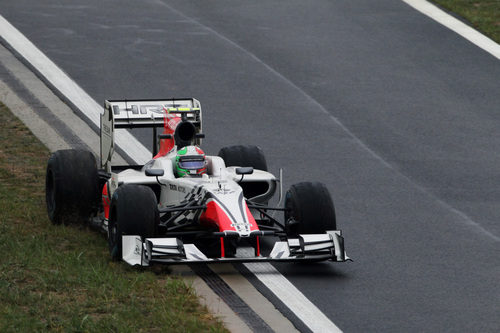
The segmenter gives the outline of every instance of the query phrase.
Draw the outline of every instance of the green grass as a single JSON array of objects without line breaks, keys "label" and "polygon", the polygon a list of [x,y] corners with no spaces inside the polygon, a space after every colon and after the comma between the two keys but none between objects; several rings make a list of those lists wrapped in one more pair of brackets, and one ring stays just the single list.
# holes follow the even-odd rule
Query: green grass
[{"label": "green grass", "polygon": [[462,17],[469,22],[471,26],[478,30],[498,43],[500,43],[500,0],[431,0],[446,9],[451,11]]},{"label": "green grass", "polygon": [[44,196],[45,168],[49,152],[5,106],[0,103],[0,308],[0,332],[35,332],[39,331],[70,332],[215,332],[225,331],[221,322],[200,305],[194,291],[179,277],[170,275],[165,267],[142,269],[130,267],[124,263],[111,261],[104,236],[81,227],[52,225],[47,218]]}]

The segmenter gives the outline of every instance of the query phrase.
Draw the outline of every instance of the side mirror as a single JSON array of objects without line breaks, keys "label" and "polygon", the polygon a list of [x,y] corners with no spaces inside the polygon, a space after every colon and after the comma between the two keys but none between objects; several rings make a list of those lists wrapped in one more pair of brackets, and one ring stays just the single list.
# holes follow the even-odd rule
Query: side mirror
[{"label": "side mirror", "polygon": [[153,176],[157,177],[165,175],[164,174],[164,170],[162,169],[146,169],[145,172],[146,176]]},{"label": "side mirror", "polygon": [[236,173],[236,174],[241,175],[245,175],[252,174],[254,170],[254,168],[252,167],[239,167],[235,169]]}]

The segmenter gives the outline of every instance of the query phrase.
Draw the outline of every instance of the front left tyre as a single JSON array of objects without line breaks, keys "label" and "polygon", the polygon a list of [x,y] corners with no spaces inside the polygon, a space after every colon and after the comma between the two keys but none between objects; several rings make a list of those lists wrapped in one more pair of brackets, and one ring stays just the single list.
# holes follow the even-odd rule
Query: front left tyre
[{"label": "front left tyre", "polygon": [[114,192],[111,203],[108,227],[108,241],[111,257],[115,260],[120,260],[122,257],[122,235],[137,235],[143,238],[152,237],[156,236],[159,222],[159,214],[156,196],[151,188],[141,185],[126,184],[121,186]]},{"label": "front left tyre", "polygon": [[317,182],[303,182],[292,185],[285,195],[285,229],[288,235],[293,236],[301,234],[312,234],[323,233],[329,230],[337,230],[335,210],[332,198],[327,188],[324,184]]},{"label": "front left tyre", "polygon": [[98,208],[100,196],[98,174],[95,157],[91,152],[83,150],[70,149],[68,150],[60,150],[53,153],[49,159],[46,172],[46,202],[49,219],[54,224],[79,224],[86,225],[95,214]]}]

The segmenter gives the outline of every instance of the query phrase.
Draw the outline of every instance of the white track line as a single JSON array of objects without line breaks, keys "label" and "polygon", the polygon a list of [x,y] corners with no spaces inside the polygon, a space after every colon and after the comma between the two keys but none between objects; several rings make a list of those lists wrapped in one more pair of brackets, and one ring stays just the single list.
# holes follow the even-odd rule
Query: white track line
[{"label": "white track line", "polygon": [[425,0],[401,0],[403,1],[420,12],[431,18],[455,32],[471,42],[494,56],[498,59],[500,59],[500,45],[496,43],[496,42],[485,36],[476,30],[465,24],[434,5]]},{"label": "white track line", "polygon": [[[96,125],[100,127],[100,113],[101,107],[77,84],[21,33],[0,15],[0,36],[33,66],[57,89],[77,107]],[[256,265],[248,265],[247,268],[253,272],[258,278],[314,332],[342,332],[339,328],[332,322],[290,282],[271,265],[267,263]],[[138,163],[142,163],[150,158],[150,151],[127,131],[115,131],[116,144],[126,151],[128,155]]]},{"label": "white track line", "polygon": [[[20,54],[33,66],[39,71],[41,75],[57,89],[87,116],[87,118],[97,126],[100,127],[100,111],[104,108],[97,103],[75,82],[21,33],[4,18],[0,14],[0,36],[14,49]],[[115,131],[115,141],[122,149],[126,147],[125,152],[138,163],[142,163],[150,159],[151,155],[148,149],[137,140],[127,131],[123,130]]]},{"label": "white track line", "polygon": [[280,298],[287,307],[313,332],[330,332],[332,333],[343,332],[306,297],[287,279],[275,268],[270,263],[246,263],[245,266],[273,293]]}]

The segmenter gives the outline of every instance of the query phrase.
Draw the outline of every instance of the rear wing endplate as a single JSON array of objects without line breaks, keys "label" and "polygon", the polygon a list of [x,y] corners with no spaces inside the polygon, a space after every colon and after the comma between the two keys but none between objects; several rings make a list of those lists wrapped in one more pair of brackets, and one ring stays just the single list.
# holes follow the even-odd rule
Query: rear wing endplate
[{"label": "rear wing endplate", "polygon": [[111,160],[114,150],[114,130],[118,128],[153,128],[155,137],[156,137],[156,128],[164,126],[165,108],[170,113],[177,114],[195,125],[197,132],[201,132],[202,120],[201,105],[199,101],[193,98],[179,99],[176,98],[172,99],[140,100],[106,100],[104,103],[104,111],[101,115],[100,134],[101,167],[109,172],[111,165]]}]

